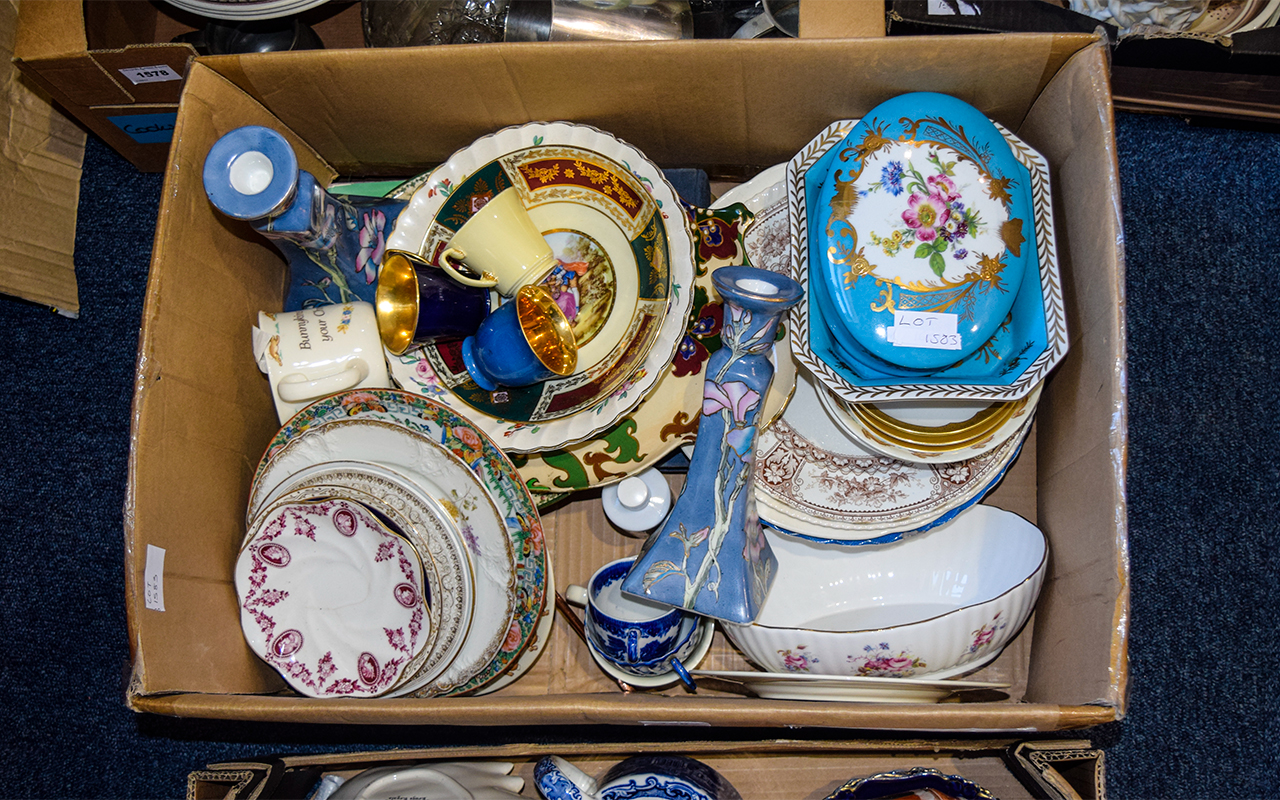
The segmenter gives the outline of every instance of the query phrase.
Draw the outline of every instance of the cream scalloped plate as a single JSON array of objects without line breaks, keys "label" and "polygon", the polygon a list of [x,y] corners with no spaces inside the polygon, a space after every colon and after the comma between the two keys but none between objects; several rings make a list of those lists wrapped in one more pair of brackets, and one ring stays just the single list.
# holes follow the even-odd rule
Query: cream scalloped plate
[{"label": "cream scalloped plate", "polygon": [[690,670],[694,678],[707,678],[738,684],[762,698],[794,700],[877,703],[936,703],[960,691],[1008,689],[1011,684],[990,682],[847,676],[812,675],[801,673],[773,673],[742,671]]},{"label": "cream scalloped plate", "polygon": [[579,366],[575,374],[526,387],[506,387],[487,393],[474,384],[462,363],[458,342],[430,345],[390,361],[393,375],[400,385],[435,384],[449,390],[432,396],[467,417],[510,452],[527,453],[557,449],[583,440],[619,421],[646,396],[669,366],[684,335],[695,271],[693,236],[677,194],[660,169],[634,147],[591,126],[556,121],[513,126],[476,140],[429,174],[396,222],[387,249],[417,253],[433,263],[455,232],[489,198],[513,186],[561,263],[547,285],[562,301],[579,341]]},{"label": "cream scalloped plate", "polygon": [[1037,406],[1043,384],[1038,384],[1024,400],[1012,401],[1000,409],[1007,412],[993,427],[980,435],[952,443],[928,444],[907,441],[890,431],[878,426],[875,418],[860,414],[860,405],[841,400],[828,392],[819,393],[819,399],[831,419],[857,443],[870,450],[901,461],[923,464],[950,464],[969,460],[995,450],[1024,428]]}]

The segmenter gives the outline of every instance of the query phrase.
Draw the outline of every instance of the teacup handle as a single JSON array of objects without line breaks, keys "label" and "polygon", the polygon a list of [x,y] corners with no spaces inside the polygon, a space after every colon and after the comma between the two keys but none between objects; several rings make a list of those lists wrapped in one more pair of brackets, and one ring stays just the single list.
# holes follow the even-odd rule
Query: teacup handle
[{"label": "teacup handle", "polygon": [[295,373],[282,377],[278,385],[278,393],[282,400],[292,403],[302,402],[353,388],[368,377],[370,371],[366,362],[358,357],[347,360],[344,370],[335,374],[312,380],[308,379],[300,373]]},{"label": "teacup handle", "polygon": [[584,609],[588,603],[588,593],[585,587],[578,585],[571,585],[566,588],[565,594],[565,598],[568,602]]},{"label": "teacup handle", "polygon": [[482,271],[480,279],[474,278],[460,271],[457,265],[452,262],[455,260],[460,262],[466,256],[462,251],[456,248],[448,248],[442,252],[438,258],[438,264],[451,278],[464,285],[480,288],[490,288],[497,285],[498,279],[490,273]]},{"label": "teacup handle", "polygon": [[669,659],[669,663],[678,677],[688,691],[696,693],[697,689],[696,683],[682,662],[677,657],[673,656]]}]

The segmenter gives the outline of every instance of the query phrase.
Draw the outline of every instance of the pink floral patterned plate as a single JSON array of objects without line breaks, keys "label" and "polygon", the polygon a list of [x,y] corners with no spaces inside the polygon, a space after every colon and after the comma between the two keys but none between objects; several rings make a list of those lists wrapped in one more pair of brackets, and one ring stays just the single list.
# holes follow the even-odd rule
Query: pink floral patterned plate
[{"label": "pink floral patterned plate", "polygon": [[418,655],[427,640],[428,626],[421,561],[409,543],[389,530],[366,507],[343,499],[308,503],[283,503],[260,517],[251,538],[237,560],[235,578],[245,638],[252,650],[280,673],[294,690],[311,697],[374,697],[394,687],[405,666]]}]

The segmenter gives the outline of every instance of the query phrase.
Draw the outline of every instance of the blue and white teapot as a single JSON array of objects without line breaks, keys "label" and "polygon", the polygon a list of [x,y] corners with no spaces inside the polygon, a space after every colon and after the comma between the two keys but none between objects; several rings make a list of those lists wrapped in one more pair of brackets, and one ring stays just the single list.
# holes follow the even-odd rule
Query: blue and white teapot
[{"label": "blue and white teapot", "polygon": [[535,782],[544,800],[742,800],[736,789],[720,774],[703,763],[681,755],[635,755],[619,763],[597,780],[558,756],[548,756],[539,761],[535,769]]}]

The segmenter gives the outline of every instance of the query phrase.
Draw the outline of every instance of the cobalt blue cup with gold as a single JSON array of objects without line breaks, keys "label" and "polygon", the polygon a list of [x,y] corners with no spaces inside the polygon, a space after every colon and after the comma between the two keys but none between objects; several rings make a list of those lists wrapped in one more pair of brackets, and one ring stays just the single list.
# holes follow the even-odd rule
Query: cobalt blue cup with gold
[{"label": "cobalt blue cup with gold", "polygon": [[465,366],[477,385],[487,391],[495,391],[501,386],[523,386],[572,374],[577,365],[577,344],[571,327],[563,312],[548,291],[540,285],[527,285],[517,290],[515,297],[489,314],[474,335],[463,340],[462,353]]},{"label": "cobalt blue cup with gold", "polygon": [[445,272],[410,254],[391,250],[384,259],[375,294],[375,307],[380,335],[387,351],[399,356],[414,346],[449,339],[461,339],[476,333],[489,311],[490,303],[488,289],[464,286],[449,278]]}]

